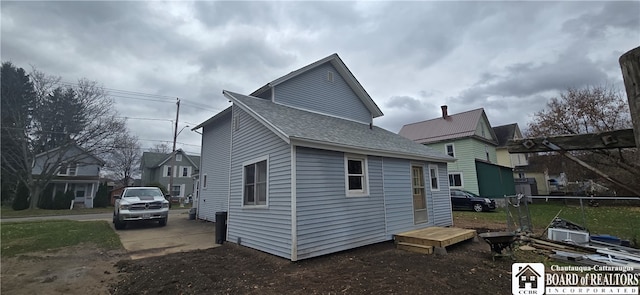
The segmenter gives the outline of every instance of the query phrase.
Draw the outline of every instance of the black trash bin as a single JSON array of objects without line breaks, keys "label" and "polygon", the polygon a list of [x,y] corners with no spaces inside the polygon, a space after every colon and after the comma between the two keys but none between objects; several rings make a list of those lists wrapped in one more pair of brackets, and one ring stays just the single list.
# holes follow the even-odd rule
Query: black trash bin
[{"label": "black trash bin", "polygon": [[227,227],[226,223],[227,221],[227,212],[216,212],[215,217],[215,232],[216,244],[223,244],[223,243],[226,239],[226,231]]},{"label": "black trash bin", "polygon": [[195,220],[196,216],[196,208],[190,208],[189,213],[189,220]]}]

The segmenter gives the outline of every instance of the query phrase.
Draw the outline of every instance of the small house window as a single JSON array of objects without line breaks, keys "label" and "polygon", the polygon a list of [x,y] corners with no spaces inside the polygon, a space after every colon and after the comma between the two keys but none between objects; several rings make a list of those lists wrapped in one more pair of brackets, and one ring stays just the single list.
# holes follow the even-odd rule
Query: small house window
[{"label": "small house window", "polygon": [[175,159],[175,160],[179,162],[182,161],[182,154],[176,154]]},{"label": "small house window", "polygon": [[438,167],[435,165],[429,165],[430,178],[431,190],[433,191],[437,191],[439,190],[439,186]]},{"label": "small house window", "polygon": [[452,144],[448,144],[444,147],[446,147],[446,152],[449,156],[454,157],[455,157],[454,145]]},{"label": "small house window", "polygon": [[191,167],[182,167],[182,177],[190,177],[190,173],[189,168]]},{"label": "small house window", "polygon": [[164,166],[166,167],[166,171],[165,175],[166,177],[170,177],[172,172],[172,167],[170,166]]},{"label": "small house window", "polygon": [[368,196],[367,163],[366,157],[352,156],[345,156],[345,167],[346,189],[346,196]]},{"label": "small house window", "polygon": [[244,204],[249,206],[256,205],[267,205],[267,184],[268,178],[267,169],[268,163],[267,159],[261,160],[248,164],[244,164],[243,188]]},{"label": "small house window", "polygon": [[458,188],[462,187],[462,182],[463,184],[462,178],[462,174],[460,173],[453,173],[449,174],[449,183],[450,187],[458,187]]},{"label": "small house window", "polygon": [[332,71],[328,71],[327,74],[327,81],[332,82],[334,82],[334,73]]},{"label": "small house window", "polygon": [[76,163],[72,163],[68,165],[68,170],[67,174],[73,176],[75,176],[77,171],[77,165]]},{"label": "small house window", "polygon": [[485,145],[485,150],[486,160],[490,162],[491,161],[490,158],[489,149],[487,145]]},{"label": "small house window", "polygon": [[233,131],[238,131],[239,129],[239,118],[237,113],[234,113],[232,123],[232,127]]},{"label": "small house window", "polygon": [[181,194],[181,185],[173,185],[172,188],[171,192],[171,196],[180,196]]},{"label": "small house window", "polygon": [[203,174],[202,177],[202,182],[201,180],[202,185],[202,189],[207,189],[207,174]]},{"label": "small house window", "polygon": [[67,163],[61,163],[60,165],[58,174],[61,175],[66,175],[67,173]]}]

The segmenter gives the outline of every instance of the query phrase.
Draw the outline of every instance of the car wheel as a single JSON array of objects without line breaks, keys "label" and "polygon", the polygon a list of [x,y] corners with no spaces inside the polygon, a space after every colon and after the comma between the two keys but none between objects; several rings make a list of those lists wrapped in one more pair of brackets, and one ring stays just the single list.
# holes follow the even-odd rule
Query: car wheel
[{"label": "car wheel", "polygon": [[114,226],[116,230],[121,230],[125,228],[126,227],[126,223],[119,221],[119,219],[117,215],[114,215],[114,221],[113,219]]},{"label": "car wheel", "polygon": [[159,225],[162,226],[166,226],[167,224],[168,218],[166,217],[164,218],[159,220]]},{"label": "car wheel", "polygon": [[483,207],[482,204],[476,203],[477,204],[473,204],[473,210],[476,212],[481,212],[483,211]]}]

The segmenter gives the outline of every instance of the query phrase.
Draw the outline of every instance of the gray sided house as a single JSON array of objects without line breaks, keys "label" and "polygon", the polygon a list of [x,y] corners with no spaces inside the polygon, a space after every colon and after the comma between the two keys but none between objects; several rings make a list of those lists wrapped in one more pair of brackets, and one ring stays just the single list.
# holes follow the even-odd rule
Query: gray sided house
[{"label": "gray sided house", "polygon": [[76,145],[64,148],[56,148],[40,154],[36,155],[32,172],[35,178],[41,176],[45,167],[54,163],[60,163],[57,168],[53,177],[49,184],[53,188],[51,198],[54,198],[56,191],[73,191],[75,196],[74,202],[74,206],[83,206],[87,208],[93,208],[93,201],[99,186],[100,176],[99,178],[100,168],[105,164],[102,160],[89,153]]},{"label": "gray sided house", "polygon": [[197,214],[199,218],[214,221],[216,211],[228,212],[226,241],[243,245],[295,261],[389,240],[397,233],[432,226],[451,226],[452,218],[446,167],[453,158],[373,125],[373,118],[382,116],[382,112],[337,55],[333,54],[271,82],[247,96],[229,91],[222,92],[232,105],[193,129],[202,128],[202,160],[200,174],[200,195]]},{"label": "gray sided house", "polygon": [[[142,186],[150,185],[155,183],[159,183],[166,187],[172,196],[187,197],[195,192],[194,186],[195,180],[198,173],[200,161],[200,156],[187,155],[182,149],[176,150],[175,160],[172,160],[172,153],[164,154],[166,153],[144,152],[141,161],[141,182]],[[169,185],[171,173],[173,173],[173,188],[169,188]]]}]

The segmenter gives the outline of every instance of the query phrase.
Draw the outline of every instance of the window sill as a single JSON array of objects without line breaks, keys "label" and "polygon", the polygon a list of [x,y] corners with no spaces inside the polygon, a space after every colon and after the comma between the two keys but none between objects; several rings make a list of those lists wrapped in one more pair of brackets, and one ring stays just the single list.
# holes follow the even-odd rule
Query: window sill
[{"label": "window sill", "polygon": [[244,205],[243,204],[242,209],[252,209],[250,210],[257,209],[268,209],[268,205]]},{"label": "window sill", "polygon": [[367,193],[349,193],[349,191],[346,195],[347,198],[354,198],[367,197],[371,196]]}]

